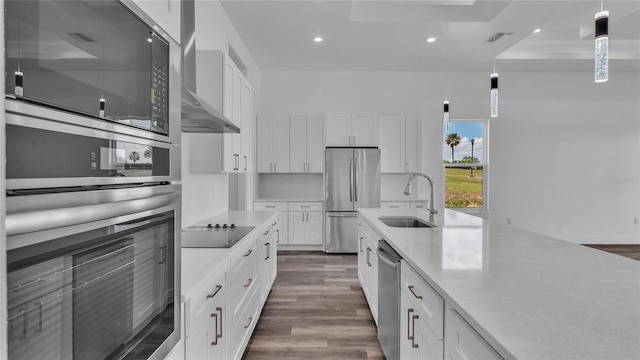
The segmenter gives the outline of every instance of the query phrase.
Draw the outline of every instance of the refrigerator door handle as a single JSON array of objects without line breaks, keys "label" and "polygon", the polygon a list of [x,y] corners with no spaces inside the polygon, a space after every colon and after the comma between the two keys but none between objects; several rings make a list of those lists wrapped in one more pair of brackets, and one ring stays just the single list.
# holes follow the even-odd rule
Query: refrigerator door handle
[{"label": "refrigerator door handle", "polygon": [[349,168],[350,180],[350,200],[352,203],[353,199],[353,183],[354,185],[353,178],[353,160],[350,160]]},{"label": "refrigerator door handle", "polygon": [[358,189],[357,185],[359,180],[359,174],[357,158],[354,162],[354,165],[353,170],[355,174],[354,191],[354,195],[355,201],[357,204],[358,200]]}]

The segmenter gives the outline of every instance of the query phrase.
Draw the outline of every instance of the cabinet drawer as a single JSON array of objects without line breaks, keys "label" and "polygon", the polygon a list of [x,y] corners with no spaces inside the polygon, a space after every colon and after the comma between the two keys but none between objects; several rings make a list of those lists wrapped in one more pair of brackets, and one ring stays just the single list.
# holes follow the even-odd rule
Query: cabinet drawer
[{"label": "cabinet drawer", "polygon": [[244,352],[244,345],[248,340],[251,335],[256,323],[258,320],[258,311],[259,307],[258,301],[260,297],[255,287],[250,293],[247,305],[240,311],[238,316],[233,317],[234,324],[232,325],[233,329],[229,338],[227,338],[227,358],[232,359],[240,359]]},{"label": "cabinet drawer", "polygon": [[252,293],[255,288],[260,288],[260,277],[261,269],[257,267],[262,264],[255,261],[250,262],[252,263],[248,263],[246,267],[230,285],[231,296],[229,298],[229,307],[231,311],[230,315],[234,317],[239,314],[250,300],[248,296]]},{"label": "cabinet drawer", "polygon": [[201,286],[189,299],[185,306],[185,337],[189,337],[202,321],[209,318],[205,314],[210,304],[218,301],[226,293],[228,285],[228,266],[224,266],[224,269],[219,272],[214,274],[208,279],[204,279],[200,282]]},{"label": "cabinet drawer", "polygon": [[287,202],[254,202],[254,210],[257,211],[287,211]]},{"label": "cabinet drawer", "polygon": [[322,211],[323,209],[323,203],[321,202],[289,202],[288,210],[291,211]]},{"label": "cabinet drawer", "polygon": [[381,202],[381,208],[386,209],[408,209],[409,207],[409,203],[407,202]]},{"label": "cabinet drawer", "polygon": [[246,236],[250,237],[241,240],[241,243],[236,245],[237,249],[231,254],[230,265],[230,278],[232,282],[237,281],[237,275],[251,263],[255,263],[256,256],[260,256],[257,253],[257,236],[254,230],[252,234]]},{"label": "cabinet drawer", "polygon": [[443,339],[443,325],[444,301],[442,297],[429,285],[426,282],[408,263],[402,260],[401,269],[401,287],[408,297],[414,304],[416,308],[424,318],[426,322],[438,339]]},{"label": "cabinet drawer", "polygon": [[459,360],[474,359],[503,359],[461,316],[454,308],[448,308],[445,317],[446,324],[445,325],[446,333],[444,342],[445,344],[445,359],[455,359]]},{"label": "cabinet drawer", "polygon": [[410,203],[410,207],[413,209],[427,209],[429,208],[428,203],[428,201],[422,201],[420,202],[412,202]]}]

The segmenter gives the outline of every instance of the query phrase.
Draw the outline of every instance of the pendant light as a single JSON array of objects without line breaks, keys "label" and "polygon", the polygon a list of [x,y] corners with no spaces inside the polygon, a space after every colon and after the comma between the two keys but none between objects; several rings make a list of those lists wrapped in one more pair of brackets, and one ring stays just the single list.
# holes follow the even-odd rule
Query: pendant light
[{"label": "pendant light", "polygon": [[493,62],[494,60],[493,72],[490,76],[490,115],[493,119],[498,116],[498,73],[496,73],[495,64],[495,56],[496,58],[495,45],[497,39],[495,39],[495,18],[493,18],[492,25],[492,31],[494,35],[493,48]]},{"label": "pendant light", "polygon": [[608,81],[608,22],[609,12],[603,10],[603,3],[601,0],[601,10],[595,14],[595,83]]},{"label": "pendant light", "polygon": [[[444,133],[448,132],[450,116],[449,109],[450,111],[450,106],[447,95],[448,89],[448,69],[445,69],[445,99],[443,109],[443,129]],[[448,25],[445,21],[445,62],[449,61],[447,58],[448,52]]]}]

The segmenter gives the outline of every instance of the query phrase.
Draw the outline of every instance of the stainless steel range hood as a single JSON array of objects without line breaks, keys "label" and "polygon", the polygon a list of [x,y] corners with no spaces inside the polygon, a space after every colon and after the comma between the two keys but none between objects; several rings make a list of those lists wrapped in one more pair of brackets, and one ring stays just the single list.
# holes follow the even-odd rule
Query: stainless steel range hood
[{"label": "stainless steel range hood", "polygon": [[182,81],[181,128],[183,132],[218,133],[240,133],[240,129],[229,120],[217,109],[210,105],[199,96],[196,91],[196,53],[195,42],[196,38],[195,33],[195,7],[194,0],[181,0],[181,43],[183,55],[182,64]]}]

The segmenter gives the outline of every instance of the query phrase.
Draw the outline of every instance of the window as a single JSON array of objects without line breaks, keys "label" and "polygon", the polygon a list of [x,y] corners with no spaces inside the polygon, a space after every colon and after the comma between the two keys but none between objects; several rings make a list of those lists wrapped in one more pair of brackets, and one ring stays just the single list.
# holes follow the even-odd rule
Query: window
[{"label": "window", "polygon": [[487,190],[488,168],[487,164],[488,124],[487,120],[450,120],[448,131],[443,134],[443,156],[445,180],[445,208],[466,209],[470,212],[482,212],[487,211]]}]

